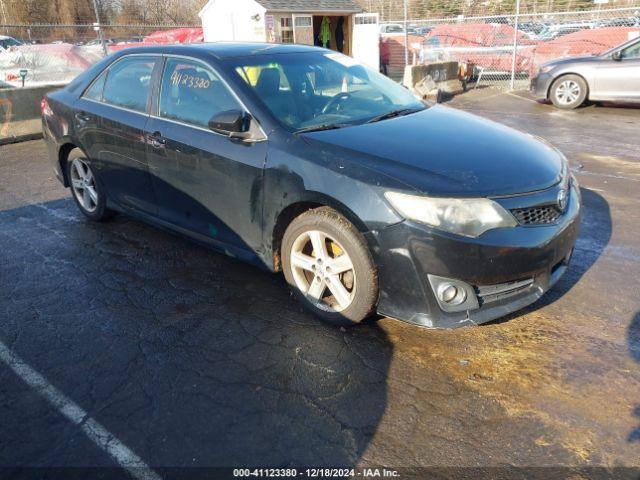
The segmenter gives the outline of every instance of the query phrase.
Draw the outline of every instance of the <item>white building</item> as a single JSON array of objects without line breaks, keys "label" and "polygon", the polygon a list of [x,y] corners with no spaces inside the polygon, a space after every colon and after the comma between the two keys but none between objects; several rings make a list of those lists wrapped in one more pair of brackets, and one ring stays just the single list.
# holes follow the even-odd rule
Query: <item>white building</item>
[{"label": "white building", "polygon": [[350,55],[373,68],[379,69],[379,35],[378,14],[362,13],[362,8],[353,0],[210,0],[199,13],[206,42],[221,41],[249,41],[304,44],[322,46]]}]

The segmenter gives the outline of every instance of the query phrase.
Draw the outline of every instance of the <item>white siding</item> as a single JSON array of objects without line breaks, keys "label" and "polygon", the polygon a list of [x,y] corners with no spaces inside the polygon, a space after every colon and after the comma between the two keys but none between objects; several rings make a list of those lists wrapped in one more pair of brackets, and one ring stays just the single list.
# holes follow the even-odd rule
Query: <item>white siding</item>
[{"label": "white siding", "polygon": [[[265,23],[264,18],[265,8],[253,0],[211,0],[200,12],[205,42],[220,41],[252,41],[265,42]],[[257,14],[258,20],[254,19]]]}]

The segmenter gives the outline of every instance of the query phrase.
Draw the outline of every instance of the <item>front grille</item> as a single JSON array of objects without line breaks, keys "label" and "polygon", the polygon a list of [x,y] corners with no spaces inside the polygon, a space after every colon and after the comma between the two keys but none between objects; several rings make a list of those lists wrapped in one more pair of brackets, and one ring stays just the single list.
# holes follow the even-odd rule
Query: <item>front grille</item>
[{"label": "front grille", "polygon": [[555,223],[561,215],[561,213],[555,205],[549,205],[545,206],[534,207],[515,209],[511,210],[517,221],[522,225],[542,225]]}]

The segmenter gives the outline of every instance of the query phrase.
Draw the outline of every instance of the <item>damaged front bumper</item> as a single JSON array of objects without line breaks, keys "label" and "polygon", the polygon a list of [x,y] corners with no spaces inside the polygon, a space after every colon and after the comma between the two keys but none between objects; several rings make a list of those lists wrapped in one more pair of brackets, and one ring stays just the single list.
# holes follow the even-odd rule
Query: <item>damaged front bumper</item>
[{"label": "damaged front bumper", "polygon": [[[422,326],[434,328],[450,328],[483,323],[503,316],[520,309],[536,301],[560,279],[568,266],[578,233],[580,220],[580,195],[577,185],[572,185],[566,212],[553,224],[496,229],[487,232],[478,238],[470,238],[444,233],[415,222],[406,221],[368,233],[378,268],[379,288],[378,313]],[[464,299],[459,308],[451,308],[443,303],[438,288],[444,284],[451,284],[464,291]],[[517,208],[525,202],[544,202],[556,192],[551,190],[530,196],[498,200],[507,208]]]}]

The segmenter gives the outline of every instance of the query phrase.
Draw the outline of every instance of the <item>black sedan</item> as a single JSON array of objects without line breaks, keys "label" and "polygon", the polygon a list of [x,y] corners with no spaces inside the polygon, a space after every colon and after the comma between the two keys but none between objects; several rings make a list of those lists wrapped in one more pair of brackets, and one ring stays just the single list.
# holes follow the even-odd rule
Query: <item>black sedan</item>
[{"label": "black sedan", "polygon": [[126,49],[111,56],[42,101],[43,128],[55,174],[70,189],[81,212],[92,220],[104,220],[117,211],[182,233],[233,256],[284,274],[294,293],[306,307],[325,320],[337,324],[355,324],[376,312],[427,327],[452,327],[486,322],[534,302],[557,281],[567,268],[578,232],[581,202],[578,187],[561,152],[542,141],[472,115],[442,106],[428,107],[403,88],[346,56],[324,49],[293,45],[219,43],[195,46],[163,46]]}]

